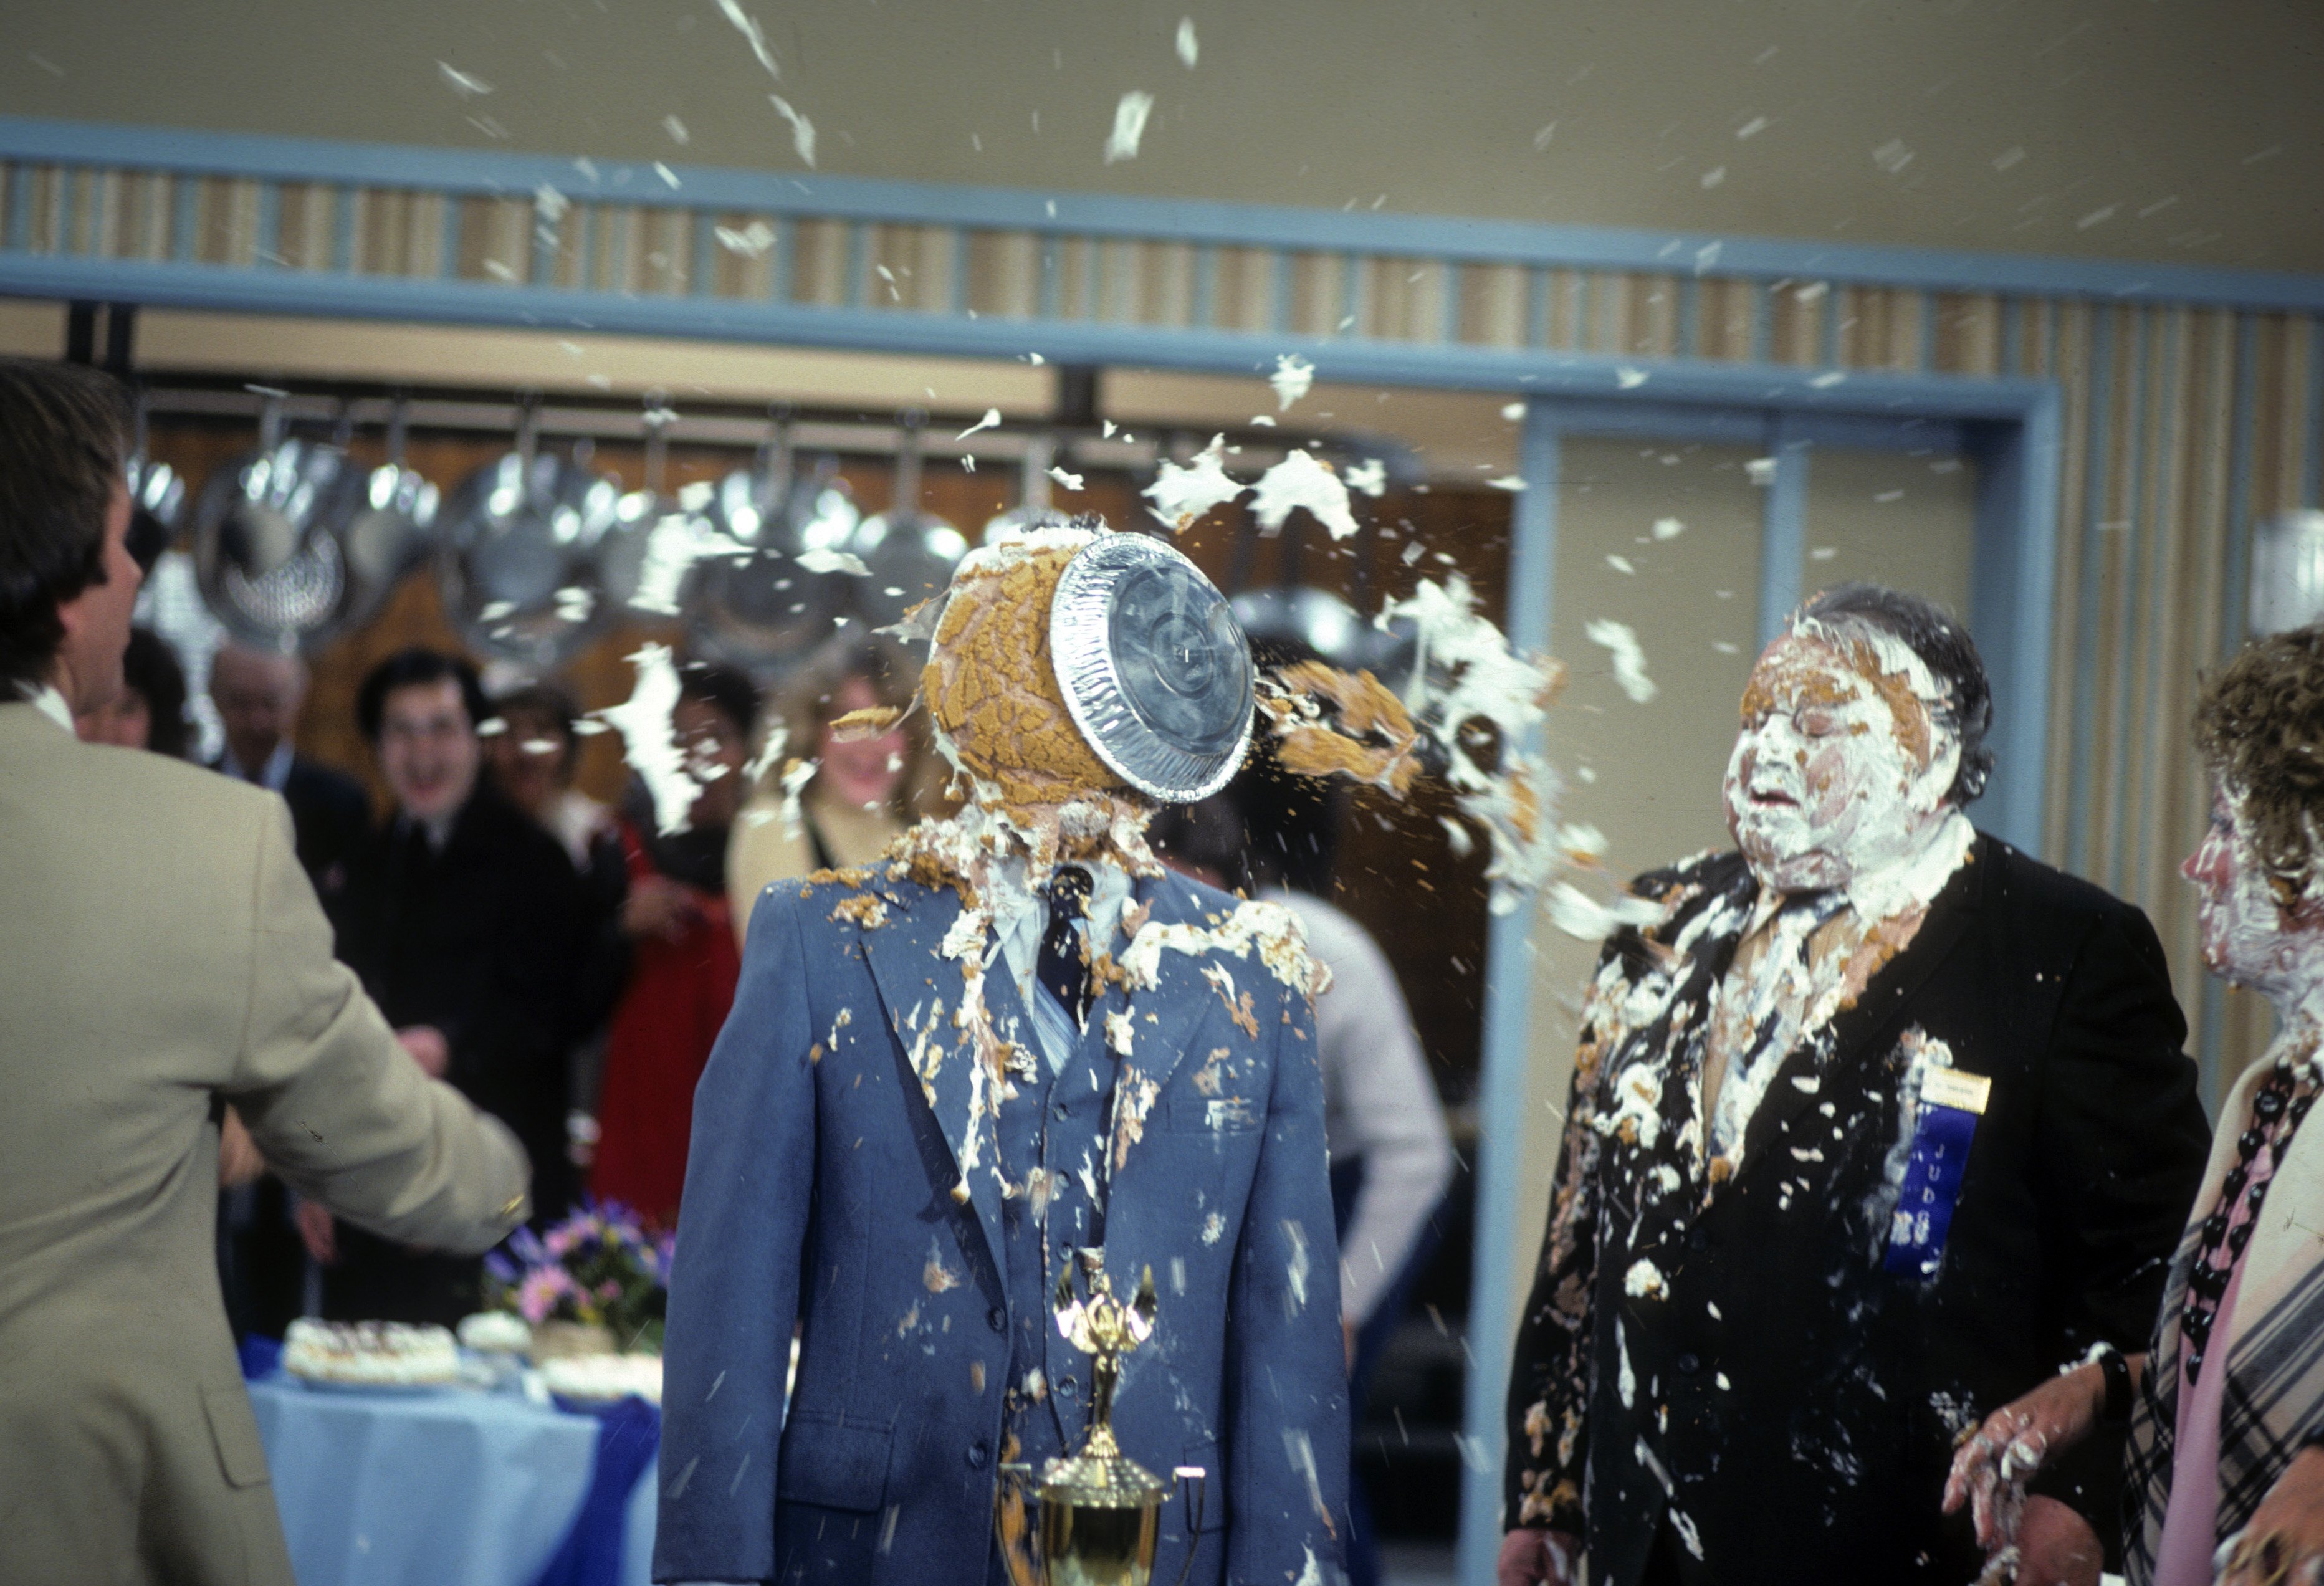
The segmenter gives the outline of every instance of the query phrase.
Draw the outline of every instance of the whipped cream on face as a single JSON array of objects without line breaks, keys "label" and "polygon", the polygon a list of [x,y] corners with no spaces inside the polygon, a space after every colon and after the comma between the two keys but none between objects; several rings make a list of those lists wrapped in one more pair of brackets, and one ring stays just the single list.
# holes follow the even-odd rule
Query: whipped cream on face
[{"label": "whipped cream on face", "polygon": [[1868,623],[1802,618],[1761,657],[1744,699],[1744,721],[1725,776],[1724,798],[1729,828],[1764,888],[1785,893],[1846,888],[1858,909],[1882,918],[1928,879],[1921,871],[1932,853],[1965,847],[1960,830],[1968,824],[1947,800],[1961,760],[1959,736],[1946,724],[1950,693],[1902,640]]},{"label": "whipped cream on face", "polygon": [[2243,792],[2225,786],[2215,794],[2210,827],[2183,871],[2200,889],[2199,927],[2206,964],[2224,980],[2267,997],[2277,1013],[2279,1033],[2271,1053],[2279,1059],[2302,1048],[2312,1055],[2324,1041],[2324,889],[2313,857],[2297,888],[2271,877],[2260,853]]}]

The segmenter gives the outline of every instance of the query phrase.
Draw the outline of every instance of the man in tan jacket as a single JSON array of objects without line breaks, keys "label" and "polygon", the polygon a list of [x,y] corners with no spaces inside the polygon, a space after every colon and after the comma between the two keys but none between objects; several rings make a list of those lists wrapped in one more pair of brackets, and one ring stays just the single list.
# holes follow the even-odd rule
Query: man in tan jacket
[{"label": "man in tan jacket", "polygon": [[229,1099],[272,1168],[338,1215],[390,1238],[472,1253],[492,1247],[526,1213],[528,1166],[508,1132],[424,1074],[331,951],[331,934],[296,856],[286,807],[273,795],[165,758],[77,742],[70,720],[117,691],[140,567],[125,547],[127,412],[118,386],[89,371],[0,359],[0,1579],[16,1586],[93,1582],[290,1582],[292,1579],[263,1454],[223,1313],[213,1249],[220,1115]]}]

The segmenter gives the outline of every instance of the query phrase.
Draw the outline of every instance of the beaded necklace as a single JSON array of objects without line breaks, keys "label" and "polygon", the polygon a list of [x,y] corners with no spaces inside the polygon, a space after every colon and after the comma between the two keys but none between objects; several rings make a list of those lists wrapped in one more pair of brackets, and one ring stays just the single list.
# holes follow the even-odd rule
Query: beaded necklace
[{"label": "beaded necklace", "polygon": [[[2314,1040],[2283,1056],[2251,1098],[2252,1124],[2238,1136],[2236,1163],[2224,1178],[2214,1212],[2202,1223],[2180,1314],[2188,1381],[2198,1379],[2217,1316],[2236,1264],[2247,1244],[2273,1175],[2288,1153],[2293,1137],[2319,1093]],[[2254,1185],[2250,1180],[2263,1151],[2268,1153],[2269,1176]],[[2239,1221],[2234,1213],[2242,1202],[2246,1214]]]}]

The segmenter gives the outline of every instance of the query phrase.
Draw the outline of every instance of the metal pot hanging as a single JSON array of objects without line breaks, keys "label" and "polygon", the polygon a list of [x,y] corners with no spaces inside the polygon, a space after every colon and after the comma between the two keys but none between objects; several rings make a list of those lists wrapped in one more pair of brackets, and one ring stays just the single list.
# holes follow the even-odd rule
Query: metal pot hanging
[{"label": "metal pot hanging", "polygon": [[364,483],[343,447],[285,437],[281,399],[269,398],[261,411],[259,448],[214,475],[202,491],[195,512],[196,580],[206,604],[232,634],[248,643],[284,650],[314,649],[339,628],[348,584],[344,550],[327,525],[351,513]]},{"label": "metal pot hanging", "polygon": [[615,522],[599,549],[598,566],[601,592],[611,616],[655,621],[683,616],[691,607],[700,578],[699,563],[711,547],[698,509],[711,494],[708,485],[692,485],[674,498],[666,493],[668,429],[677,416],[658,389],[645,395],[643,479],[640,490],[622,494],[615,508]]},{"label": "metal pot hanging", "polygon": [[747,554],[720,556],[704,564],[691,630],[696,644],[707,654],[754,671],[779,670],[822,641],[849,601],[847,574],[809,571],[798,558],[810,551],[838,549],[853,535],[861,518],[835,459],[826,456],[805,472],[798,468],[788,420],[779,417],[753,466],[726,475],[701,515],[710,533],[747,549]]},{"label": "metal pot hanging", "polygon": [[1019,503],[989,519],[982,532],[982,544],[991,545],[1038,525],[1065,521],[1052,504],[1050,468],[1054,466],[1058,447],[1054,434],[1028,435],[1020,471]]},{"label": "metal pot hanging", "polygon": [[545,669],[559,666],[588,642],[610,619],[600,561],[607,541],[622,528],[620,481],[593,467],[594,449],[586,440],[576,442],[568,456],[537,451],[538,412],[528,409],[513,450],[470,475],[447,501],[438,570],[445,607],[466,642],[490,654]]},{"label": "metal pot hanging", "polygon": [[386,435],[386,461],[367,474],[361,494],[345,519],[333,525],[333,532],[342,547],[348,588],[342,620],[346,628],[360,627],[377,614],[403,578],[425,562],[433,545],[430,535],[440,503],[438,488],[405,465],[408,403],[399,397],[391,408]]}]

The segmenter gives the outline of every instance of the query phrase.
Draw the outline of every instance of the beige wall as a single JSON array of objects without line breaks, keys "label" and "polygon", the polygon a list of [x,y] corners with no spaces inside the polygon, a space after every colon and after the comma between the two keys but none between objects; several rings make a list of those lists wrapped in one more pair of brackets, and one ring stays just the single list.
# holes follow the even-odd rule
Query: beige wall
[{"label": "beige wall", "polygon": [[1809,454],[1805,543],[1800,587],[1805,593],[1855,579],[1877,582],[1922,594],[1964,619],[1968,614],[1974,547],[1976,465],[1965,457],[1817,447]]},{"label": "beige wall", "polygon": [[[767,99],[778,90],[815,122],[820,170],[886,178],[1965,248],[2056,252],[2300,270],[2324,269],[2324,97],[2315,93],[2324,11],[2303,0],[2198,0],[1735,4],[1728,0],[1282,0],[1093,5],[1060,0],[917,0],[779,6],[754,0],[782,78],[774,83],[710,0],[588,5],[536,0],[14,0],[0,59],[0,113],[798,171],[789,129]],[[1102,157],[1116,100],[1129,89],[1157,97],[1139,156],[1109,167]],[[1199,65],[1181,66],[1171,38],[1189,11],[1200,39]],[[464,97],[439,61],[491,88]]]}]

